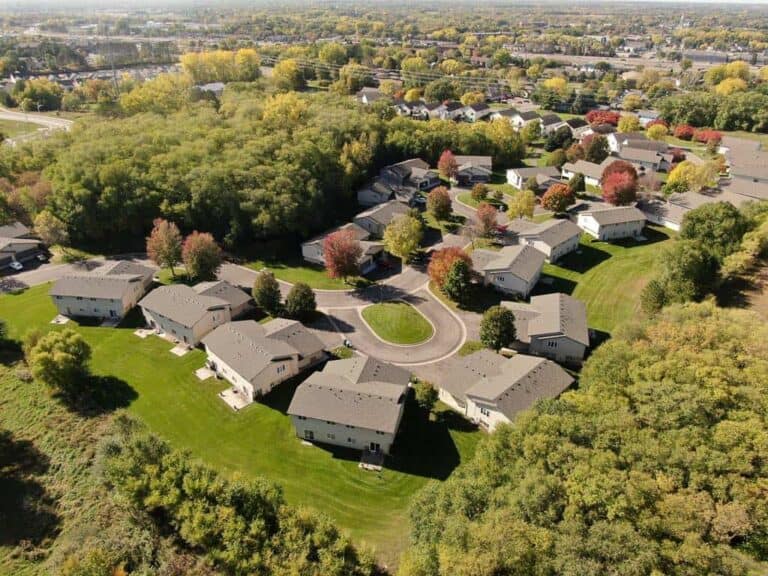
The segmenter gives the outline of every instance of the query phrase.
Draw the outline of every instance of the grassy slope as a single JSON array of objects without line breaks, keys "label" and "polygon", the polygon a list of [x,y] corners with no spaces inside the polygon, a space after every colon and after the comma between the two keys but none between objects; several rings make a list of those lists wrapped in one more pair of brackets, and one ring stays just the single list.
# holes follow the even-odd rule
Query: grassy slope
[{"label": "grassy slope", "polygon": [[[169,353],[172,344],[154,337],[142,340],[133,335],[131,328],[110,329],[93,327],[79,327],[93,348],[92,370],[98,374],[114,376],[124,383],[116,387],[131,412],[141,417],[153,431],[180,448],[185,448],[208,463],[225,472],[264,476],[282,486],[290,503],[308,505],[330,515],[358,541],[375,546],[385,562],[394,562],[407,540],[406,520],[407,508],[411,496],[431,478],[445,478],[455,465],[472,454],[479,435],[453,427],[449,432],[445,424],[417,422],[411,425],[420,430],[403,433],[407,443],[399,448],[400,457],[379,475],[358,470],[358,455],[302,445],[296,438],[289,419],[284,413],[292,393],[290,385],[281,386],[265,404],[255,404],[236,414],[217,398],[217,392],[226,386],[220,381],[199,382],[192,372],[204,362],[204,353],[195,350],[181,359]],[[48,329],[56,312],[47,295],[48,286],[38,286],[18,295],[0,295],[0,318],[7,320],[10,337],[19,338],[33,327]]]},{"label": "grassy slope", "polygon": [[412,305],[402,302],[377,303],[367,307],[362,312],[363,317],[373,331],[383,340],[397,344],[407,345],[420,343],[431,337],[434,332],[433,327]]},{"label": "grassy slope", "polygon": [[571,253],[556,264],[546,264],[541,278],[554,277],[554,283],[549,285],[539,282],[538,290],[546,292],[557,290],[569,293],[587,303],[589,327],[610,333],[619,324],[637,315],[640,310],[639,292],[655,273],[659,252],[670,233],[662,228],[650,227],[644,232],[649,241],[639,244],[631,240],[619,243],[598,242],[584,234],[581,243],[581,254]]},{"label": "grassy slope", "polygon": [[21,135],[35,132],[40,127],[34,123],[21,121],[0,119],[0,134],[4,135],[7,138],[14,138]]}]

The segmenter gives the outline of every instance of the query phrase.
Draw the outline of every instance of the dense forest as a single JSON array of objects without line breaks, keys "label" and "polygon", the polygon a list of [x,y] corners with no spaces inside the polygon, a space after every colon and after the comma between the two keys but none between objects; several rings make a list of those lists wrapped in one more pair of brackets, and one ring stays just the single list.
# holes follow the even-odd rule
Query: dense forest
[{"label": "dense forest", "polygon": [[[71,133],[37,144],[4,151],[0,172],[5,171],[10,196],[20,173],[41,170],[52,187],[46,203],[55,215],[65,222],[73,242],[122,248],[145,236],[154,218],[163,216],[186,228],[212,232],[229,247],[256,238],[311,235],[355,210],[354,191],[382,165],[417,155],[434,164],[446,148],[462,154],[490,154],[499,168],[516,164],[524,155],[523,141],[508,123],[457,124],[446,120],[427,123],[401,118],[392,119],[380,109],[368,110],[348,98],[327,94],[269,93],[260,83],[229,86],[221,102],[195,98],[182,82],[163,76],[136,88],[125,97],[133,113],[130,117],[76,124]],[[35,216],[20,206],[15,215],[30,222]],[[167,108],[156,110],[156,102],[164,102]]]},{"label": "dense forest", "polygon": [[630,326],[596,351],[583,368],[578,389],[541,405],[485,439],[474,459],[441,485],[433,484],[412,503],[412,548],[401,567],[402,575],[492,576],[497,574],[591,576],[610,574],[696,576],[704,574],[745,575],[768,558],[768,472],[767,461],[768,437],[768,325],[747,312],[719,309],[708,303],[666,309],[655,322]]}]

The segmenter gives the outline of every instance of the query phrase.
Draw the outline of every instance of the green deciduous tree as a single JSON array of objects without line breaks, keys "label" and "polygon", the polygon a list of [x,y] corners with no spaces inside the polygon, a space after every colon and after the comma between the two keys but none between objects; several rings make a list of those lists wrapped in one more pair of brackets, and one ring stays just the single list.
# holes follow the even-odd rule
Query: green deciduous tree
[{"label": "green deciduous tree", "polygon": [[466,259],[460,258],[452,263],[446,275],[442,288],[445,294],[450,298],[456,302],[462,304],[466,303],[469,297],[471,286],[471,271],[470,266]]},{"label": "green deciduous tree", "polygon": [[493,306],[484,312],[481,322],[480,329],[480,339],[484,346],[496,350],[509,346],[515,341],[516,334],[515,325],[515,318],[512,311],[502,306]]},{"label": "green deciduous tree", "polygon": [[183,241],[182,236],[177,226],[173,223],[163,219],[156,219],[150,235],[147,239],[146,248],[149,258],[159,266],[169,268],[173,277],[175,278],[175,267],[181,262]]},{"label": "green deciduous tree", "polygon": [[438,220],[445,220],[451,215],[452,209],[452,202],[448,191],[444,186],[439,186],[430,191],[427,197],[427,210]]},{"label": "green deciduous tree", "polygon": [[27,360],[34,376],[51,387],[66,393],[76,392],[77,387],[88,374],[88,365],[91,355],[91,348],[80,335],[72,329],[66,328],[60,331],[54,331],[40,337],[36,341],[33,346],[29,346]]},{"label": "green deciduous tree", "polygon": [[423,236],[423,226],[420,220],[412,216],[406,215],[401,215],[393,220],[386,228],[384,232],[383,239],[385,245],[388,252],[400,258],[406,263],[419,247]]},{"label": "green deciduous tree", "polygon": [[728,202],[719,202],[706,204],[688,212],[684,215],[680,232],[680,238],[691,240],[708,251],[721,262],[729,255],[738,249],[749,224],[741,212]]},{"label": "green deciduous tree", "polygon": [[274,317],[280,313],[281,309],[281,294],[279,285],[275,277],[270,271],[263,270],[256,276],[252,290],[252,296],[257,305],[267,314]]},{"label": "green deciduous tree", "polygon": [[315,312],[317,307],[315,295],[310,286],[304,283],[296,283],[289,292],[286,298],[284,310],[289,317],[302,321],[310,319]]}]

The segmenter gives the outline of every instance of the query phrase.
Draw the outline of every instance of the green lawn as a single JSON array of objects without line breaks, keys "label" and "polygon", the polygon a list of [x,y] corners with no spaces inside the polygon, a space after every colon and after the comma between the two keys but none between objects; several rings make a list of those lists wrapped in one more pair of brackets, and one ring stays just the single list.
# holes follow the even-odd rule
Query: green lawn
[{"label": "green lawn", "polygon": [[0,133],[7,138],[13,138],[36,131],[41,127],[33,123],[21,121],[0,119]]},{"label": "green lawn", "polygon": [[418,344],[427,340],[433,335],[434,329],[424,316],[408,303],[402,302],[388,302],[375,304],[367,307],[362,311],[362,315],[369,326],[381,339],[395,344],[406,345]]},{"label": "green lawn", "polygon": [[[470,192],[463,192],[458,195],[457,198],[459,201],[473,208],[477,208],[481,202],[479,202],[473,199]],[[489,194],[488,198],[484,201],[490,204],[495,206],[499,206],[502,202],[497,201]]]},{"label": "green lawn", "polygon": [[[199,382],[192,372],[204,364],[204,354],[196,349],[180,359],[170,353],[171,344],[154,336],[143,340],[133,335],[133,328],[76,327],[93,348],[92,369],[95,374],[114,377],[107,395],[116,402],[121,399],[129,411],[144,420],[155,433],[225,473],[265,477],[282,486],[289,503],[309,506],[328,514],[359,543],[366,543],[376,548],[382,561],[393,564],[407,542],[407,506],[412,496],[431,478],[444,479],[462,461],[471,456],[480,435],[448,414],[430,422],[406,413],[396,454],[382,473],[365,472],[358,469],[358,454],[303,445],[296,437],[285,411],[292,395],[292,384],[282,385],[262,403],[256,403],[238,413],[232,412],[216,395],[226,384],[216,380]],[[0,317],[7,322],[9,337],[20,339],[32,328],[51,329],[50,321],[56,312],[48,296],[49,285],[41,285],[18,295],[0,295]]]},{"label": "green lawn", "polygon": [[447,220],[437,220],[431,212],[425,210],[422,214],[426,227],[429,228],[440,231],[441,234],[456,234],[467,219],[461,215],[453,213],[449,216]]},{"label": "green lawn", "polygon": [[[642,244],[630,239],[615,243],[599,242],[586,235],[582,237],[580,249],[581,253],[571,253],[556,264],[546,264],[543,271],[542,278],[537,287],[537,292],[563,291],[587,303],[589,327],[610,333],[616,326],[640,314],[640,292],[647,282],[655,275],[658,264],[660,251],[669,240],[671,232],[659,227],[647,227],[644,233],[648,240]],[[551,283],[547,283],[548,276]]]}]

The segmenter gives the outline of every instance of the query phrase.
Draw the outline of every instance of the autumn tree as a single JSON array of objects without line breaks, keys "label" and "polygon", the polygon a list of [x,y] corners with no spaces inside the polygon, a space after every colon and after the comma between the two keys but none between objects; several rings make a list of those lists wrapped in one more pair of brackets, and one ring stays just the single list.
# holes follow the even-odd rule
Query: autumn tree
[{"label": "autumn tree", "polygon": [[496,208],[487,202],[482,202],[478,207],[476,213],[477,224],[481,235],[485,236],[489,236],[497,226],[497,220],[498,212]]},{"label": "autumn tree", "polygon": [[485,201],[488,196],[489,189],[487,185],[483,183],[476,183],[471,190],[471,197],[474,201],[479,202]]},{"label": "autumn tree", "polygon": [[305,87],[306,84],[303,72],[296,59],[286,59],[277,63],[273,69],[272,77],[272,81],[278,90],[285,91],[299,90]]},{"label": "autumn tree", "polygon": [[534,192],[530,190],[520,190],[515,193],[507,203],[508,207],[508,214],[510,218],[532,218],[534,213],[536,202],[536,197]]},{"label": "autumn tree", "polygon": [[30,349],[26,360],[34,376],[49,386],[62,392],[69,393],[75,392],[78,384],[82,384],[88,372],[88,362],[91,356],[91,349],[79,333],[69,327],[63,330],[50,332],[40,337]]},{"label": "autumn tree", "polygon": [[667,135],[668,131],[664,125],[660,124],[656,124],[656,125],[648,127],[646,131],[647,137],[651,140],[659,141],[663,141]]},{"label": "autumn tree", "polygon": [[584,150],[584,159],[589,162],[599,164],[608,157],[610,150],[607,138],[601,134],[590,134],[583,139],[581,146]]},{"label": "autumn tree", "polygon": [[640,130],[641,126],[638,118],[634,115],[627,114],[622,116],[618,124],[618,131],[621,133],[635,132]]},{"label": "autumn tree", "polygon": [[441,155],[438,162],[438,169],[441,175],[445,178],[451,179],[455,178],[459,167],[454,155],[450,150],[445,150]]},{"label": "autumn tree", "polygon": [[462,248],[455,246],[440,249],[433,252],[428,266],[428,274],[430,278],[439,288],[443,288],[447,274],[453,265],[458,260],[464,260],[468,265],[472,263],[468,254]]},{"label": "autumn tree", "polygon": [[159,218],[154,220],[154,226],[146,242],[146,250],[150,259],[161,268],[169,268],[173,277],[175,278],[175,268],[182,259],[182,249],[183,241],[181,233],[175,223]]},{"label": "autumn tree", "polygon": [[198,280],[206,280],[215,278],[216,274],[222,263],[223,257],[221,249],[211,234],[195,231],[185,239],[182,249],[182,259],[189,277]]},{"label": "autumn tree", "polygon": [[638,182],[637,178],[633,178],[629,172],[613,172],[603,179],[601,183],[603,199],[608,203],[619,206],[627,205],[635,201],[637,192]]},{"label": "autumn tree", "polygon": [[561,213],[566,211],[567,207],[571,205],[576,201],[572,190],[567,184],[559,183],[555,183],[550,186],[542,197],[541,205],[546,209],[556,213]]},{"label": "autumn tree", "polygon": [[448,190],[443,186],[438,186],[431,191],[427,196],[427,210],[438,220],[445,220],[450,217],[452,210],[452,202]]},{"label": "autumn tree", "polygon": [[267,314],[274,317],[278,316],[282,308],[281,303],[281,293],[279,285],[273,273],[267,270],[261,270],[256,277],[252,289],[252,296],[257,305]]},{"label": "autumn tree", "polygon": [[680,238],[693,241],[698,245],[711,253],[720,263],[729,255],[739,249],[742,239],[749,228],[749,223],[742,213],[729,202],[716,202],[706,204],[685,213],[680,230]]},{"label": "autumn tree", "polygon": [[43,210],[37,214],[34,223],[34,230],[37,235],[46,245],[51,246],[57,245],[66,251],[66,247],[69,243],[69,236],[68,229],[65,223],[48,210]]},{"label": "autumn tree", "polygon": [[484,346],[496,350],[511,345],[515,340],[516,335],[515,322],[515,318],[512,311],[502,306],[493,306],[484,312],[481,322],[480,329],[480,339]]},{"label": "autumn tree", "polygon": [[402,215],[395,218],[386,228],[384,232],[383,239],[385,245],[388,252],[400,258],[403,262],[407,262],[413,254],[419,248],[423,235],[423,226],[420,220],[414,216],[406,215]]},{"label": "autumn tree", "polygon": [[355,238],[354,233],[350,230],[347,229],[334,232],[325,237],[323,241],[323,252],[326,268],[331,278],[341,278],[345,280],[349,277],[358,275],[359,271],[359,264],[362,254],[362,248],[360,242]]}]

